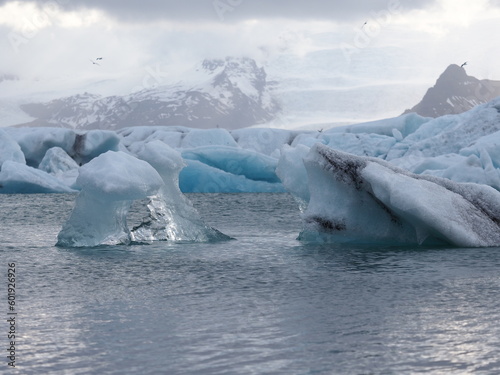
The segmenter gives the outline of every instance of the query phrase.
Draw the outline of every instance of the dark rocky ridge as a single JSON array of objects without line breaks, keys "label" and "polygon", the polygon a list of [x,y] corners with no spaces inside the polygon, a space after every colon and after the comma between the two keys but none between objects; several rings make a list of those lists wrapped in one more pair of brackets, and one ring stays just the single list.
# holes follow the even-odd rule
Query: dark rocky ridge
[{"label": "dark rocky ridge", "polygon": [[404,114],[414,112],[422,116],[435,118],[445,115],[462,113],[478,105],[489,101],[500,95],[500,81],[486,80],[480,80],[467,74],[464,68],[452,63],[440,76],[433,87],[428,89],[421,102],[412,108],[405,111]]}]

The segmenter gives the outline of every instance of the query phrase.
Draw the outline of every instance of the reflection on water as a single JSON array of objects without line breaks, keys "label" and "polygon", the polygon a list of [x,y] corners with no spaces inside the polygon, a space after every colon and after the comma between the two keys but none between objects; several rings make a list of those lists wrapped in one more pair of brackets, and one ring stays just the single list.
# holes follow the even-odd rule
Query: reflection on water
[{"label": "reflection on water", "polygon": [[[408,248],[303,244],[295,239],[300,230],[300,220],[294,201],[285,194],[229,194],[195,195],[189,196],[208,224],[234,237],[235,241],[205,244],[156,243],[142,246],[106,246],[90,249],[63,249],[54,247],[57,234],[70,211],[74,196],[65,195],[17,196],[0,196],[0,215],[4,228],[0,250],[0,264],[16,260],[19,271],[19,329],[21,335],[19,349],[20,374],[121,374],[130,373],[153,374],[340,374],[473,373],[496,374],[500,371],[500,329],[497,323],[500,317],[500,249]],[[141,216],[140,207],[131,214],[130,225]]]}]

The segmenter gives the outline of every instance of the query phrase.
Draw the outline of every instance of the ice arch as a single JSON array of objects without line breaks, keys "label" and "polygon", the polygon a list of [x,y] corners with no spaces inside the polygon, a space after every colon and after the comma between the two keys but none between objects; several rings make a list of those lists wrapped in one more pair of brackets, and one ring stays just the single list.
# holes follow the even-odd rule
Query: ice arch
[{"label": "ice arch", "polygon": [[82,189],[76,200],[75,206],[69,218],[58,235],[57,246],[80,247],[89,247],[104,244],[110,244],[129,243],[132,239],[126,221],[127,214],[132,201],[145,198],[154,194],[159,190],[163,182],[157,171],[146,162],[122,152],[109,151],[99,156],[80,168],[79,175],[76,182]]}]

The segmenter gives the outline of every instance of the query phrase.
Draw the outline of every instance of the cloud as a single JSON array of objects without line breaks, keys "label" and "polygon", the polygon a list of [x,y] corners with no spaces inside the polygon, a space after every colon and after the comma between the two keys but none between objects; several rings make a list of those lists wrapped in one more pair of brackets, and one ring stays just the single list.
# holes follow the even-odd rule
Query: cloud
[{"label": "cloud", "polygon": [[[326,1],[322,0],[209,0],[143,0],[139,2],[134,0],[38,0],[32,2],[36,3],[41,7],[51,4],[56,4],[68,11],[87,9],[97,9],[116,19],[127,22],[142,22],[156,20],[163,20],[185,22],[193,21],[218,22],[222,21],[235,22],[253,19],[283,18],[297,20],[324,20],[341,22],[364,19],[372,12],[380,11],[389,7],[396,5],[405,10],[420,9],[435,2],[437,0],[359,0],[355,1],[335,0]],[[13,0],[0,0],[0,6]]]},{"label": "cloud", "polygon": [[[408,56],[403,63],[412,76],[420,74],[433,80],[450,62],[459,63],[470,60],[469,70],[477,69],[479,77],[499,78],[498,55],[491,46],[491,36],[498,34],[498,14],[487,0],[470,1],[466,0],[359,0],[352,2],[332,0],[144,0],[140,2],[129,0],[50,0],[28,1],[0,0],[0,48],[3,52],[0,61],[0,73],[11,73],[47,84],[50,90],[56,81],[76,89],[83,87],[80,81],[91,82],[116,81],[125,92],[151,75],[164,77],[165,82],[175,82],[182,73],[204,58],[219,58],[227,56],[249,56],[262,63],[284,56],[306,57],[312,52],[337,50],[347,45],[352,46],[354,53],[364,58],[390,62],[394,57],[386,52],[388,47]],[[336,67],[346,62],[341,52],[339,61],[330,61],[329,69],[336,74],[345,74]],[[102,66],[96,68],[88,59],[105,56]],[[390,17],[384,17],[383,13],[395,7],[399,10]],[[427,74],[427,66],[434,70]],[[369,21],[367,26],[361,27],[365,21]],[[349,68],[356,69],[354,62]]]}]

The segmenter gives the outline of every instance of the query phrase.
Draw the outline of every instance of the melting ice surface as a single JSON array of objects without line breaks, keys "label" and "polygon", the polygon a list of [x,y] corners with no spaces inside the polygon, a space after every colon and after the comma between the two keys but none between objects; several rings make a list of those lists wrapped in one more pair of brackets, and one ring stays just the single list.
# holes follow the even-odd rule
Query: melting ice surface
[{"label": "melting ice surface", "polygon": [[[95,158],[81,168],[76,182],[81,188],[71,215],[59,234],[57,245],[71,247],[90,247],[99,245],[126,244],[132,241],[153,241],[157,240],[188,241],[205,241],[225,238],[223,234],[203,224],[197,212],[179,190],[177,186],[178,171],[183,167],[182,160],[176,151],[161,143],[149,143],[140,155],[149,162],[141,160],[122,152],[109,151]],[[150,215],[143,224],[131,232],[127,225],[127,214],[131,204],[135,200],[149,198]]]},{"label": "melting ice surface", "polygon": [[305,228],[301,235],[303,240],[331,240],[337,242],[409,244],[449,244],[465,247],[476,247],[497,246],[500,242],[500,193],[493,188],[483,185],[468,183],[456,183],[447,179],[426,175],[417,175],[396,167],[377,158],[361,157],[335,150],[320,144],[313,146],[305,159],[305,166],[308,174],[310,198],[306,209],[303,214]]}]

